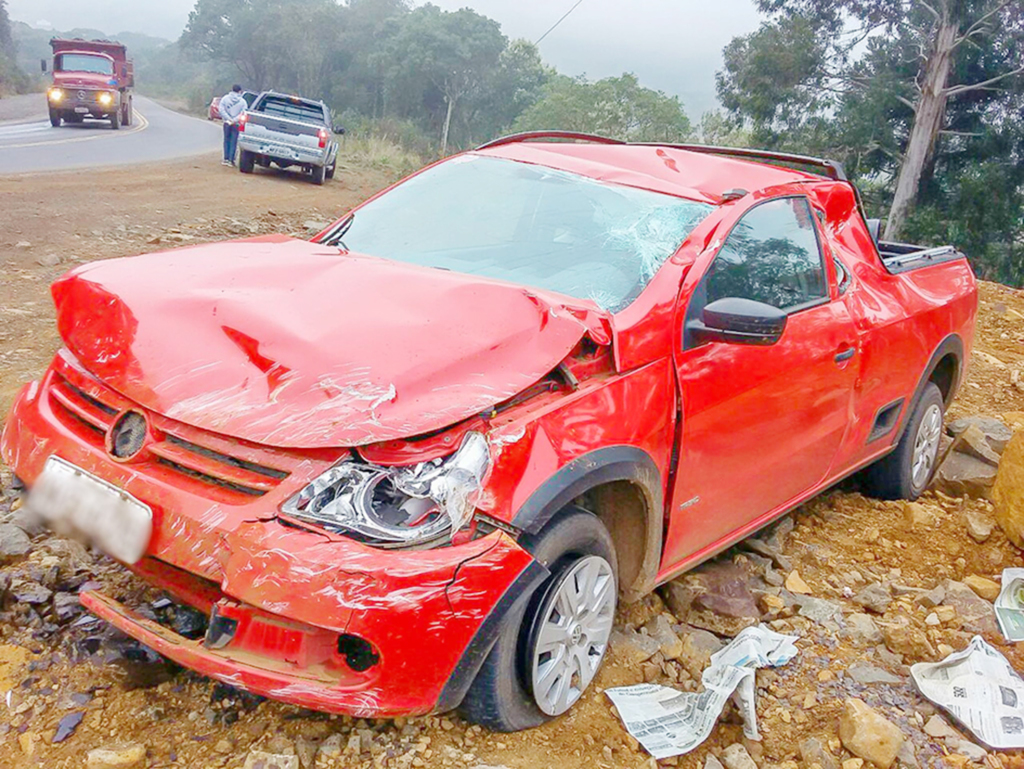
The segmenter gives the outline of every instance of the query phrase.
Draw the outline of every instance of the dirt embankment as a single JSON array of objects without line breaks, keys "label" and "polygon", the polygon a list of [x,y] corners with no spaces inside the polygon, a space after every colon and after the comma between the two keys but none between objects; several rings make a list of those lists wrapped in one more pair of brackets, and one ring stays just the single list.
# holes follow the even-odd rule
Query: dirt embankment
[{"label": "dirt embankment", "polygon": [[[8,558],[0,573],[0,766],[80,767],[95,748],[117,748],[149,767],[242,767],[253,750],[296,756],[298,765],[324,767],[648,767],[653,762],[626,734],[602,690],[647,679],[694,692],[710,652],[743,626],[760,621],[798,637],[799,655],[785,667],[757,672],[758,713],[763,742],[744,742],[738,714],[729,709],[705,745],[669,764],[696,768],[734,743],[742,743],[759,766],[835,768],[854,757],[840,743],[838,722],[845,698],[858,697],[897,726],[906,741],[898,761],[906,766],[1024,765],[1020,756],[985,754],[912,690],[908,665],[940,658],[979,632],[1024,671],[1024,652],[1005,644],[991,623],[990,604],[973,591],[1021,558],[992,520],[992,505],[983,499],[930,492],[916,505],[865,499],[851,487],[829,493],[803,507],[776,529],[734,549],[640,603],[621,608],[617,648],[589,692],[570,714],[534,731],[506,736],[484,732],[453,715],[377,722],[323,715],[243,695],[164,662],[79,612],[73,592],[92,579],[159,612],[167,609],[126,573],[72,543],[40,535],[27,556]],[[42,372],[57,345],[47,284],[67,268],[85,261],[261,232],[309,233],[389,181],[387,171],[340,168],[338,181],[320,189],[287,175],[240,176],[210,158],[150,168],[0,179],[0,203],[6,226],[0,234],[0,408],[5,412],[19,384]],[[974,363],[950,418],[979,413],[1019,424],[1024,405],[1024,294],[985,283]],[[654,653],[635,633],[645,625],[651,634],[668,627],[672,634]],[[0,520],[12,504],[7,496],[0,503]]]}]

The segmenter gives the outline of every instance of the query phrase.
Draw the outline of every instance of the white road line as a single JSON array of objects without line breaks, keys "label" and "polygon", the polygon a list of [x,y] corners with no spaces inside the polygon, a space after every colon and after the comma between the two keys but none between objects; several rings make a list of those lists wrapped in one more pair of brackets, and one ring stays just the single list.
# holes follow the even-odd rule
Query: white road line
[{"label": "white road line", "polygon": [[139,112],[135,110],[133,115],[139,122],[131,128],[114,133],[110,130],[87,136],[38,142],[17,144],[0,144],[0,149],[12,149],[42,146],[52,146],[70,143],[74,143],[106,138],[113,138],[117,136],[124,136],[143,131],[149,126],[148,120]]},{"label": "white road line", "polygon": [[30,124],[21,124],[5,127],[0,127],[0,138],[18,136],[46,131],[52,129],[48,121],[43,122]]}]

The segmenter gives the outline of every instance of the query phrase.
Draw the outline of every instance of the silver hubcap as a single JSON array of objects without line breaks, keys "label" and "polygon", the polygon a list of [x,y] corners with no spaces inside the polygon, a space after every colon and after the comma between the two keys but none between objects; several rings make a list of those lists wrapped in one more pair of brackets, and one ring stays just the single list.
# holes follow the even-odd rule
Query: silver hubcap
[{"label": "silver hubcap", "polygon": [[598,556],[586,556],[573,565],[541,610],[541,622],[533,652],[532,667],[532,681],[534,696],[538,706],[545,714],[555,716],[564,713],[578,700],[597,672],[605,653],[613,624],[616,601],[616,585],[609,562]]},{"label": "silver hubcap", "polygon": [[915,440],[912,459],[912,481],[915,489],[922,489],[930,478],[938,451],[942,426],[942,413],[940,407],[934,404],[929,407],[920,423]]}]

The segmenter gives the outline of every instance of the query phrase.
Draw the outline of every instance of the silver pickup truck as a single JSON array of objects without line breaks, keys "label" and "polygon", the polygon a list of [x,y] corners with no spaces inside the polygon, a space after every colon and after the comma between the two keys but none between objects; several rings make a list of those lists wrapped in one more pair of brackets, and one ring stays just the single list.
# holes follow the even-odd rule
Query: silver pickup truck
[{"label": "silver pickup truck", "polygon": [[261,94],[239,120],[239,168],[242,173],[252,173],[256,164],[266,168],[273,164],[282,169],[300,165],[318,185],[334,177],[339,146],[334,137],[334,133],[344,133],[344,129],[333,127],[330,109],[322,102],[269,91]]}]

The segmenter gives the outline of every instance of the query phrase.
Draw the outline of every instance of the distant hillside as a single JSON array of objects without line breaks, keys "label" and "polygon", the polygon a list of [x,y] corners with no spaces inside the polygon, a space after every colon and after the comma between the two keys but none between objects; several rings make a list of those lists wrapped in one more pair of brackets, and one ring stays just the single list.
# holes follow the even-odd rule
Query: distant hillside
[{"label": "distant hillside", "polygon": [[22,22],[12,22],[12,33],[17,46],[17,62],[20,68],[33,76],[41,72],[40,62],[44,59],[49,60],[52,54],[48,41],[54,37],[115,40],[126,45],[138,71],[146,69],[149,60],[162,49],[173,43],[168,40],[134,32],[120,32],[116,34],[109,34],[97,29],[77,28],[65,31],[57,31],[36,28]]}]

